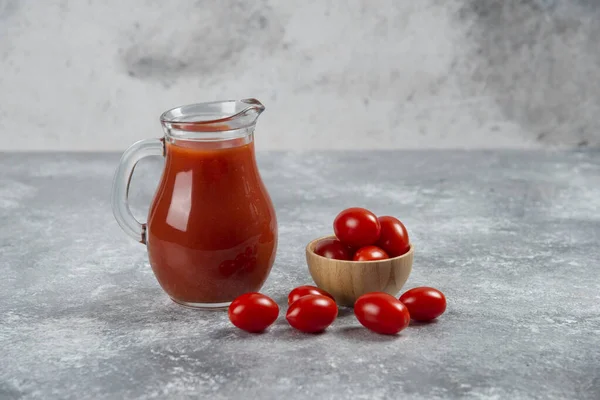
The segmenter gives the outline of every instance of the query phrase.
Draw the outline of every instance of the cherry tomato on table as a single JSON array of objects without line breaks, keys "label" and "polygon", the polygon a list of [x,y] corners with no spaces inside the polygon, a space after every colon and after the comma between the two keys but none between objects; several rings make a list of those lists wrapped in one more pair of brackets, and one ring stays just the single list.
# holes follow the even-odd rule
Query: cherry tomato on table
[{"label": "cherry tomato on table", "polygon": [[254,333],[263,331],[271,325],[276,320],[279,313],[279,308],[275,301],[268,297],[262,294],[253,292],[241,295],[234,300],[229,307],[228,312],[230,321],[237,327],[243,330]]},{"label": "cherry tomato on table", "polygon": [[338,313],[338,309],[335,301],[328,297],[320,295],[308,295],[298,299],[289,306],[286,316],[287,320],[291,326],[305,333],[317,333],[326,329],[336,318]]},{"label": "cherry tomato on table", "polygon": [[378,218],[381,226],[381,232],[377,245],[387,252],[390,257],[397,257],[409,251],[410,245],[409,238],[407,230],[401,221],[394,217],[388,216],[383,216]]},{"label": "cherry tomato on table", "polygon": [[289,293],[288,298],[288,304],[291,304],[300,298],[309,295],[320,295],[328,297],[334,300],[333,296],[327,292],[317,287],[308,285],[303,285],[305,286],[300,286],[295,288]]},{"label": "cherry tomato on table", "polygon": [[419,287],[408,290],[400,297],[400,301],[407,307],[413,320],[418,321],[429,321],[438,317],[444,313],[446,309],[446,299],[443,293],[435,288],[427,287]]},{"label": "cherry tomato on table", "polygon": [[377,333],[393,335],[399,332],[408,326],[410,321],[410,315],[406,306],[393,296],[382,292],[373,292],[360,296],[356,301],[354,305],[354,313],[361,324],[367,328]]},{"label": "cherry tomato on table", "polygon": [[314,252],[319,255],[330,259],[345,260],[352,260],[352,253],[349,247],[343,244],[340,240],[336,239],[328,238],[330,239],[323,239],[317,242],[314,249]]},{"label": "cherry tomato on table", "polygon": [[366,261],[383,260],[389,258],[388,254],[380,248],[376,246],[365,246],[356,251],[353,258],[353,261]]},{"label": "cherry tomato on table", "polygon": [[363,208],[359,208],[355,207],[344,210],[338,214],[334,221],[334,231],[338,239],[350,246],[357,247],[361,247],[374,244],[379,239],[381,227],[378,219],[372,212]]}]

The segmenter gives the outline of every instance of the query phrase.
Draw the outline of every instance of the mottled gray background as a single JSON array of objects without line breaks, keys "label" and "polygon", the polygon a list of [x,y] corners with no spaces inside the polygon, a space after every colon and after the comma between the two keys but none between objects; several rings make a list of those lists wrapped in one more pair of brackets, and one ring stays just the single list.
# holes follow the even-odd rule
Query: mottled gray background
[{"label": "mottled gray background", "polygon": [[134,140],[161,134],[157,118],[162,111],[178,104],[227,98],[257,97],[266,104],[268,112],[261,118],[257,140],[261,149],[354,148],[490,148],[583,147],[599,145],[600,9],[598,0],[511,0],[347,0],[286,2],[273,0],[171,1],[66,1],[0,0],[0,150],[122,150]]}]

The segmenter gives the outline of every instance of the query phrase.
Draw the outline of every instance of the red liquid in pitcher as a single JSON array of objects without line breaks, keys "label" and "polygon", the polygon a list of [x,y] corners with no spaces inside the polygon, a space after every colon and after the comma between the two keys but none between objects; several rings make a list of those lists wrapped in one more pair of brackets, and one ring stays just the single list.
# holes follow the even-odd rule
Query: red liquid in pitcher
[{"label": "red liquid in pitcher", "polygon": [[[235,141],[206,143],[181,141],[174,144],[166,143],[165,169],[149,214],[147,236],[147,244],[151,266],[161,286],[175,301],[191,303],[222,303],[231,301],[243,293],[259,290],[267,277],[274,261],[277,242],[277,226],[275,212],[268,194],[259,175],[252,142],[233,147]],[[242,144],[244,139],[235,139]]]}]

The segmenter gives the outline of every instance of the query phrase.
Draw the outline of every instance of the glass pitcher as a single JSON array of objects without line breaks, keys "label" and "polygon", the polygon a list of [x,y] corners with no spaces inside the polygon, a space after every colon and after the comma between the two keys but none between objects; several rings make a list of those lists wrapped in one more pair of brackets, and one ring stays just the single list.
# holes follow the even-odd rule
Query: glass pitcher
[{"label": "glass pitcher", "polygon": [[[219,308],[228,306],[233,299],[246,292],[258,291],[265,281],[273,265],[277,244],[277,227],[276,216],[271,200],[258,171],[254,147],[254,131],[257,118],[266,109],[256,98],[239,101],[222,101],[181,106],[165,112],[160,119],[165,135],[160,139],[146,139],[133,144],[122,156],[113,182],[112,205],[115,218],[125,232],[147,246],[150,264],[161,287],[176,303],[197,308]],[[135,165],[140,159],[153,155],[165,156],[164,170],[148,214],[147,223],[139,223],[131,213],[128,203],[129,184]]]}]

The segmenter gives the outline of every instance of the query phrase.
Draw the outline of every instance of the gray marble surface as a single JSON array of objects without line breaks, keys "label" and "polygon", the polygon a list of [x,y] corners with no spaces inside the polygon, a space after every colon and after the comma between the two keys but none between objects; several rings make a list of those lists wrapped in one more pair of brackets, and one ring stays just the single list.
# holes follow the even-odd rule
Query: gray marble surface
[{"label": "gray marble surface", "polygon": [[[400,217],[407,225],[416,249],[415,267],[406,287],[430,285],[445,291],[449,310],[435,324],[411,326],[396,337],[375,335],[360,326],[350,310],[342,309],[339,318],[325,334],[307,335],[291,330],[282,315],[268,333],[254,336],[231,327],[225,312],[201,312],[174,305],[156,284],[143,246],[130,240],[118,227],[109,208],[110,185],[118,154],[0,154],[0,399],[27,398],[182,398],[325,399],[554,398],[599,399],[600,389],[600,152],[403,152],[259,154],[261,169],[276,206],[280,224],[280,244],[277,261],[263,292],[277,299],[284,314],[286,294],[296,285],[311,283],[302,252],[307,241],[331,231],[331,221],[341,208],[357,205]],[[132,197],[137,214],[143,216],[162,165],[156,160],[142,163],[133,178]]]}]

